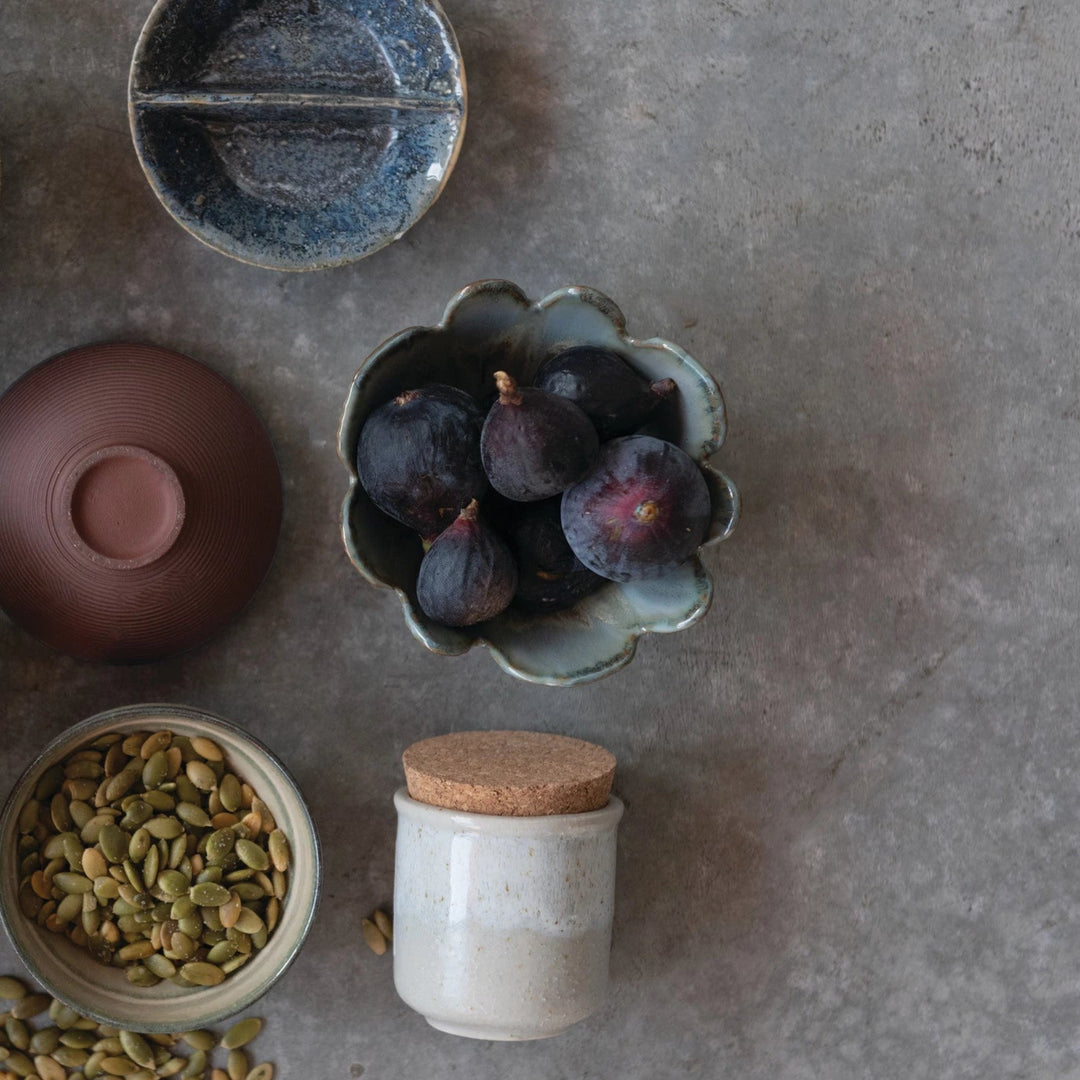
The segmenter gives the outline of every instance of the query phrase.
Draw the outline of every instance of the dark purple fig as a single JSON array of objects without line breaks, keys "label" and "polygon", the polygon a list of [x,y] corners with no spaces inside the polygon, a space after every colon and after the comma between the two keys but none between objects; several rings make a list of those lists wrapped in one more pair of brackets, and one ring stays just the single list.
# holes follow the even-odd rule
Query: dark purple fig
[{"label": "dark purple fig", "polygon": [[493,488],[506,497],[521,502],[537,501],[560,493],[583,477],[596,459],[599,444],[595,428],[582,411],[568,400],[535,388],[520,388],[506,372],[494,373],[499,397],[492,406],[483,425],[481,447],[483,466]]},{"label": "dark purple fig", "polygon": [[417,582],[417,598],[421,608],[428,617],[447,626],[464,627],[493,618],[509,605],[516,589],[518,574],[512,555],[497,533],[479,520],[477,500],[473,500],[433,542],[421,562]]},{"label": "dark purple fig", "polygon": [[675,391],[676,385],[672,379],[666,378],[651,383],[636,372],[621,356],[609,349],[590,346],[576,346],[553,356],[542,364],[534,380],[534,386],[571,400],[582,409],[594,424],[602,441],[631,433],[644,424],[660,403]]},{"label": "dark purple fig", "polygon": [[357,447],[357,469],[362,486],[378,509],[418,532],[427,541],[447,527],[471,500],[480,498],[488,487],[480,456],[480,434],[484,417],[476,403],[467,393],[451,386],[433,385],[404,392],[374,411],[364,424]]},{"label": "dark purple fig", "polygon": [[658,577],[685,561],[704,540],[711,515],[711,501],[708,486],[697,464],[676,445],[650,436],[636,435],[613,440],[602,447],[597,464],[583,480],[563,494],[561,508],[562,526],[571,548],[584,565],[601,576],[618,582]]},{"label": "dark purple fig", "polygon": [[513,606],[529,613],[556,612],[569,607],[604,584],[604,580],[587,568],[577,559],[564,536],[561,524],[561,498],[555,498],[527,504],[513,504],[514,514],[503,519],[502,528],[518,566],[518,584]]}]

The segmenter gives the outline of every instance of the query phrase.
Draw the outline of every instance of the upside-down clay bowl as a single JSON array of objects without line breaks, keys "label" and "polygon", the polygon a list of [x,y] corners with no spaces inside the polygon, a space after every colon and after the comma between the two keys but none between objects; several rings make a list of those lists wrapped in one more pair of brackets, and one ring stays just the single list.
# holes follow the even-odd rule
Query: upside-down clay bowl
[{"label": "upside-down clay bowl", "polygon": [[624,315],[612,300],[590,287],[564,287],[535,302],[509,281],[489,280],[468,285],[450,301],[438,325],[405,329],[378,347],[357,371],[348,393],[339,431],[339,454],[351,480],[341,513],[345,547],[354,566],[370,583],[397,591],[410,632],[428,649],[444,655],[459,655],[480,643],[504,670],[527,681],[565,687],[603,677],[631,662],[641,634],[675,632],[691,626],[705,615],[713,598],[713,584],[698,553],[660,577],[623,583],[609,582],[567,610],[539,615],[520,614],[512,607],[490,621],[459,630],[428,619],[417,602],[416,581],[423,550],[419,537],[377,509],[359,482],[355,456],[361,429],[370,413],[405,390],[441,382],[460,388],[482,403],[492,398],[494,371],[502,369],[526,386],[545,360],[568,347],[587,344],[612,349],[648,381],[672,378],[678,391],[650,420],[651,433],[678,445],[698,463],[710,491],[711,515],[703,548],[729,538],[738,520],[739,500],[735,485],[708,462],[723,444],[727,425],[723,398],[714,378],[677,345],[659,338],[637,339],[628,336]]},{"label": "upside-down clay bowl", "polygon": [[280,474],[269,438],[254,411],[227,380],[201,363],[163,348],[110,342],[74,349],[48,360],[26,373],[0,397],[0,607],[29,633],[62,652],[87,661],[145,662],[194,647],[224,626],[245,606],[271,565],[283,509]]}]

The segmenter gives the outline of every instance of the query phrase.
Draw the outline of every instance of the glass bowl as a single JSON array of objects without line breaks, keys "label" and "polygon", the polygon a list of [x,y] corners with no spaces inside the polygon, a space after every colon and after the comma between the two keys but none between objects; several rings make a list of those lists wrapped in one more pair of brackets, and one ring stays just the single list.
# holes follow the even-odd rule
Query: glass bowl
[{"label": "glass bowl", "polygon": [[[0,920],[30,974],[51,994],[85,1016],[118,1028],[146,1032],[184,1031],[211,1025],[244,1009],[270,989],[295,958],[311,927],[320,892],[320,852],[317,831],[298,787],[278,758],[245,730],[204,711],[180,705],[140,704],[105,711],[69,728],[48,744],[15,784],[0,815]],[[107,732],[129,733],[161,729],[189,737],[204,736],[219,744],[232,771],[264,801],[290,842],[289,886],[279,920],[264,948],[217,986],[186,988],[165,980],[148,989],[129,984],[122,969],[101,964],[62,934],[51,932],[23,914],[18,901],[18,817],[44,770]]]}]

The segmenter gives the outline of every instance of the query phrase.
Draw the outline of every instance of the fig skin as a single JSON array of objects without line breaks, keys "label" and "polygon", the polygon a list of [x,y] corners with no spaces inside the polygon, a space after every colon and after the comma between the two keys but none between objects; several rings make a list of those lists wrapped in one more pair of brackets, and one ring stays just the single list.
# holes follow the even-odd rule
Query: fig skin
[{"label": "fig skin", "polygon": [[510,551],[495,531],[478,519],[478,502],[474,499],[432,543],[421,563],[417,581],[417,597],[420,607],[429,618],[450,627],[465,627],[491,619],[509,606],[517,586],[518,572]]},{"label": "fig skin", "polygon": [[605,581],[582,564],[570,547],[561,527],[561,497],[525,504],[513,504],[513,513],[496,522],[506,538],[518,566],[518,584],[513,603],[514,608],[530,614],[539,614],[564,610],[603,585]]},{"label": "fig skin", "polygon": [[550,358],[542,364],[533,381],[534,386],[573,401],[592,421],[602,441],[629,434],[640,428],[663,401],[677,389],[674,380],[667,378],[651,382],[641,376],[617,353],[609,349],[586,345],[570,348]]},{"label": "fig skin", "polygon": [[463,506],[485,494],[487,483],[480,456],[480,434],[484,416],[475,401],[464,391],[445,385],[432,385],[404,392],[372,412],[361,431],[357,449],[357,469],[362,486],[379,510],[416,531],[426,541],[434,538],[455,519]]},{"label": "fig skin", "polygon": [[708,486],[697,464],[676,445],[650,436],[636,435],[613,440],[602,447],[599,460],[587,477],[563,494],[561,506],[562,527],[572,550],[584,565],[602,577],[621,582],[659,577],[686,561],[704,540],[711,516],[711,500]]},{"label": "fig skin", "polygon": [[521,502],[538,501],[561,493],[585,475],[595,461],[599,447],[598,435],[590,420],[575,404],[562,397],[531,387],[519,387],[506,372],[494,373],[499,397],[491,407],[484,424],[481,436],[481,457],[490,485],[506,498]]}]

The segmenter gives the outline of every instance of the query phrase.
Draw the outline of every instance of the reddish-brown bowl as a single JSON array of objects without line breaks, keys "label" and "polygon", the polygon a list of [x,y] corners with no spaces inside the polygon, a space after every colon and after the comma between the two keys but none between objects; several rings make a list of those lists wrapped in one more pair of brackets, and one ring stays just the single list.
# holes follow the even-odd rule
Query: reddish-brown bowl
[{"label": "reddish-brown bowl", "polygon": [[256,414],[233,386],[205,365],[167,349],[129,343],[106,343],[69,350],[31,369],[0,397],[0,605],[25,630],[59,650],[82,659],[119,662],[150,661],[198,645],[236,615],[257,588],[272,561],[281,519],[281,480],[271,443]]}]

